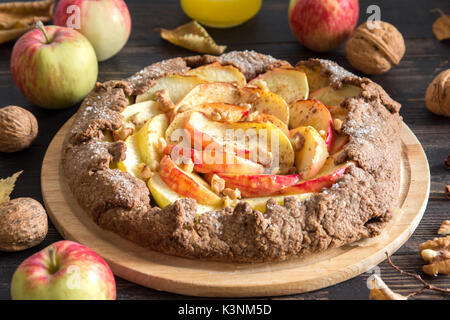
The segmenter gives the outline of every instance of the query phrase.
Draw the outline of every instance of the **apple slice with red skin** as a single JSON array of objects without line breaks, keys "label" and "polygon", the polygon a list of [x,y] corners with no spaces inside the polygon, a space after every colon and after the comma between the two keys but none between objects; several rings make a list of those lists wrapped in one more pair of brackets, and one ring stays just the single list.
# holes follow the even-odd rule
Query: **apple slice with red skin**
[{"label": "apple slice with red skin", "polygon": [[316,99],[328,106],[339,106],[346,98],[351,97],[355,97],[359,96],[359,95],[362,90],[361,88],[356,86],[350,85],[344,85],[339,89],[334,89],[333,87],[329,86],[321,88],[311,93],[310,96],[311,99]]},{"label": "apple slice with red skin", "polygon": [[345,134],[335,134],[331,148],[329,153],[331,154],[329,155],[333,155],[342,150],[345,145],[349,142],[349,136]]},{"label": "apple slice with red skin", "polygon": [[290,121],[289,126],[293,129],[299,127],[311,126],[316,129],[319,133],[323,133],[322,137],[323,137],[327,146],[328,150],[330,150],[333,139],[333,119],[330,112],[326,106],[319,101],[314,99],[307,100],[300,100],[290,105]]},{"label": "apple slice with red skin", "polygon": [[[326,144],[318,132],[311,126],[299,127],[290,131],[290,137],[296,150],[295,155],[295,165],[300,175],[302,175],[303,179],[308,179],[317,175],[324,165],[329,155]],[[297,147],[296,144],[300,144]]]},{"label": "apple slice with red skin", "polygon": [[[240,190],[242,197],[259,197],[268,196],[281,193],[280,192],[283,188],[297,184],[301,180],[301,176],[297,174],[289,175],[276,175],[268,174],[248,175],[226,174],[219,173],[218,176],[225,180],[226,188],[236,189],[236,188]],[[205,178],[211,179],[212,173]]]},{"label": "apple slice with red skin", "polygon": [[194,164],[194,171],[201,173],[219,173],[242,174],[260,174],[264,172],[264,167],[261,165],[246,159],[239,157],[234,154],[228,154],[221,151],[213,149],[201,151],[193,149],[189,149],[174,145],[168,145],[164,151],[167,154],[176,162],[186,156],[190,157],[190,158]]},{"label": "apple slice with red skin", "polygon": [[212,191],[206,182],[201,177],[197,176],[193,173],[188,173],[184,171],[175,164],[169,156],[165,155],[160,162],[159,175],[166,185],[171,189],[182,196],[195,199],[198,203],[206,205],[217,206],[222,205],[222,199]]},{"label": "apple slice with red skin", "polygon": [[300,183],[290,186],[281,190],[280,194],[288,195],[293,194],[309,193],[320,192],[324,188],[329,188],[342,176],[343,176],[350,166],[355,164],[352,162],[348,162],[337,165],[334,164],[334,158],[330,157],[326,162],[320,173],[314,178],[310,180],[300,182]]}]

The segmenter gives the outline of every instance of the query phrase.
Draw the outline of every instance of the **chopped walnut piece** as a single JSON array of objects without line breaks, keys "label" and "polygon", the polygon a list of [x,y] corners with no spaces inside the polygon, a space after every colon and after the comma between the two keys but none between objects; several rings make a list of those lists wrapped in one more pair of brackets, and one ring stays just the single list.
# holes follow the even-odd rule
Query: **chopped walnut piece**
[{"label": "chopped walnut piece", "polygon": [[222,116],[220,112],[216,109],[211,112],[211,120],[215,121],[219,121],[222,120]]},{"label": "chopped walnut piece", "polygon": [[164,89],[157,91],[155,94],[155,98],[156,100],[159,104],[159,108],[162,112],[166,113],[174,109],[175,105],[172,101],[169,95],[169,92],[165,89]]},{"label": "chopped walnut piece", "polygon": [[147,120],[144,113],[140,112],[137,112],[131,116],[130,119],[130,120],[135,126],[139,127],[143,125],[146,121]]},{"label": "chopped walnut piece", "polygon": [[404,296],[394,292],[390,289],[378,275],[373,275],[370,280],[369,283],[370,294],[369,297],[370,299],[379,300],[407,300],[407,297]]},{"label": "chopped walnut piece", "polygon": [[268,85],[267,84],[265,80],[261,79],[256,79],[252,81],[252,85],[264,91],[269,91]]},{"label": "chopped walnut piece", "polygon": [[241,103],[238,105],[246,110],[246,111],[251,110],[252,106],[251,104],[247,103]]},{"label": "chopped walnut piece", "polygon": [[158,161],[154,160],[150,166],[148,167],[152,170],[151,171],[155,172],[158,171],[160,164]]},{"label": "chopped walnut piece", "polygon": [[220,194],[225,188],[225,180],[219,177],[218,175],[214,174],[211,180],[211,188],[216,194]]},{"label": "chopped walnut piece", "polygon": [[300,132],[297,132],[292,136],[291,141],[294,151],[300,151],[303,147],[305,142],[305,138],[304,137]]},{"label": "chopped walnut piece", "polygon": [[430,275],[435,276],[439,274],[443,274],[450,275],[450,236],[445,236],[447,237],[436,238],[427,241],[419,245],[419,252],[423,259],[427,264],[423,266],[423,270],[426,274]]},{"label": "chopped walnut piece", "polygon": [[222,192],[224,196],[225,196],[231,199],[232,200],[241,199],[241,194],[240,190],[236,188],[237,189],[225,188]]},{"label": "chopped walnut piece", "polygon": [[448,155],[446,159],[444,161],[444,166],[446,170],[450,170],[450,155]]},{"label": "chopped walnut piece", "polygon": [[438,231],[438,234],[441,235],[449,235],[450,233],[450,220],[447,220],[443,221]]},{"label": "chopped walnut piece", "polygon": [[122,140],[120,141],[125,141],[126,139],[134,133],[134,129],[135,128],[131,127],[124,126],[119,129],[113,132],[113,138],[115,141]]},{"label": "chopped walnut piece", "polygon": [[446,185],[445,188],[445,196],[447,200],[450,200],[450,185]]},{"label": "chopped walnut piece", "polygon": [[254,111],[248,115],[246,120],[249,121],[254,121],[255,119],[259,114],[259,112],[258,111]]},{"label": "chopped walnut piece", "polygon": [[342,128],[342,120],[338,119],[334,119],[333,122],[333,127],[338,133],[341,132]]},{"label": "chopped walnut piece", "polygon": [[145,181],[146,181],[153,177],[154,174],[153,173],[149,167],[146,164],[142,163],[138,165],[139,178]]},{"label": "chopped walnut piece", "polygon": [[187,160],[183,162],[180,166],[180,168],[184,171],[188,173],[192,173],[194,168],[194,164],[192,160],[191,159],[187,159]]}]

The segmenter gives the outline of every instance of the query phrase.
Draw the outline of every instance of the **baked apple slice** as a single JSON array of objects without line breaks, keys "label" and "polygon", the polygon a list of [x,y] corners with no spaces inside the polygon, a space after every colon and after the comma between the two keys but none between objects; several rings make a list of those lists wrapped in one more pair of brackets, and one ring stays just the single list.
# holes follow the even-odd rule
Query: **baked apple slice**
[{"label": "baked apple slice", "polygon": [[288,125],[280,120],[276,117],[270,114],[258,113],[254,114],[256,115],[250,115],[249,119],[247,119],[247,121],[258,122],[270,122],[281,130],[282,130],[288,137],[289,133]]},{"label": "baked apple slice", "polygon": [[136,97],[136,102],[140,102],[150,100],[155,100],[155,94],[156,92],[164,89],[168,91],[170,97],[173,103],[177,103],[181,99],[198,84],[206,83],[206,81],[197,76],[181,75],[172,75],[163,77],[156,80],[156,84],[152,87],[145,93]]},{"label": "baked apple slice", "polygon": [[362,89],[359,87],[351,85],[344,85],[339,89],[335,89],[330,86],[324,87],[317,90],[311,93],[310,96],[311,99],[316,99],[328,106],[338,106],[348,97],[358,97]]},{"label": "baked apple slice", "polygon": [[323,75],[322,73],[322,69],[320,66],[308,67],[304,65],[300,64],[298,64],[295,68],[305,73],[307,77],[309,89],[309,92],[313,92],[319,89],[327,86],[331,83],[328,77]]},{"label": "baked apple slice", "polygon": [[212,191],[208,184],[200,177],[193,173],[185,172],[172,161],[169,156],[165,155],[160,162],[159,174],[164,183],[171,189],[182,196],[195,199],[199,203],[216,207],[222,204],[222,199]]},{"label": "baked apple slice", "polygon": [[141,156],[143,161],[152,169],[157,167],[157,163],[161,160],[162,155],[161,144],[161,139],[164,139],[164,135],[168,126],[168,116],[165,114],[160,114],[147,121],[145,124],[139,131],[136,135],[138,145]]},{"label": "baked apple slice", "polygon": [[[275,200],[280,206],[284,205],[285,199],[287,196],[281,195],[283,196],[277,196],[259,197],[242,199],[241,201],[246,202],[253,208],[251,209],[257,210],[263,213],[266,211],[266,205],[268,200],[270,199]],[[288,195],[294,197],[301,201],[303,201],[307,199],[313,195],[312,193],[305,193],[301,194],[293,195]]]},{"label": "baked apple slice", "polygon": [[162,113],[157,102],[152,100],[148,100],[150,101],[146,101],[127,106],[121,113],[123,118],[122,123],[131,123],[138,128],[145,124],[149,120],[155,116]]},{"label": "baked apple slice", "polygon": [[[216,175],[225,180],[225,184],[226,188],[236,189],[236,188],[240,190],[242,197],[246,198],[251,197],[262,197],[277,194],[285,187],[294,185],[301,181],[301,177],[297,174],[289,175],[276,175],[268,174],[250,175],[228,174],[219,173]],[[208,181],[212,176],[207,176]]]},{"label": "baked apple slice", "polygon": [[278,127],[269,122],[248,122],[222,123],[209,120],[203,115],[197,112],[193,112],[186,121],[185,128],[190,135],[192,145],[197,149],[196,145],[200,146],[203,150],[213,142],[214,147],[233,145],[228,149],[231,149],[239,156],[249,159],[260,162],[262,156],[265,156],[266,151],[271,151],[274,160],[278,160],[275,164],[281,168],[287,168],[292,167],[294,160],[294,152],[289,139]]},{"label": "baked apple slice", "polygon": [[130,136],[124,141],[127,148],[125,154],[126,158],[122,161],[117,163],[117,168],[124,172],[128,172],[134,176],[139,177],[139,171],[138,167],[143,161],[140,153],[136,134]]},{"label": "baked apple slice", "polygon": [[211,82],[234,82],[240,86],[245,86],[247,82],[245,77],[240,70],[230,65],[222,66],[220,63],[216,62],[211,64],[202,66],[190,70],[185,74],[189,75],[193,75],[197,76],[206,81]]},{"label": "baked apple slice", "polygon": [[[161,208],[163,208],[168,205],[178,200],[185,198],[168,187],[159,174],[155,173],[152,178],[148,180],[147,185],[156,204]],[[200,213],[210,212],[216,209],[212,206],[197,204],[197,212]]]},{"label": "baked apple slice", "polygon": [[[248,108],[227,103],[215,102],[211,103],[207,103],[200,105],[191,106],[186,109],[193,112],[197,111],[202,113],[210,119],[212,120],[224,122],[236,122],[241,121],[249,115]],[[171,121],[175,118],[178,113],[186,111],[183,104],[173,112],[171,117]]]},{"label": "baked apple slice", "polygon": [[298,100],[303,100],[308,98],[309,90],[306,74],[293,68],[275,68],[260,75],[248,83],[251,85],[258,86],[258,81],[262,80],[266,83],[269,90],[274,93],[280,96],[289,104],[290,104]]},{"label": "baked apple slice", "polygon": [[329,155],[327,150],[327,146],[318,132],[311,126],[301,127],[291,130],[290,137],[295,150],[295,164],[299,174],[301,175],[304,180],[309,179],[317,175],[324,165]]},{"label": "baked apple slice", "polygon": [[289,125],[292,129],[299,127],[311,126],[319,132],[325,141],[328,151],[331,147],[333,136],[333,119],[330,112],[326,106],[317,100],[310,99],[308,100],[301,100],[290,105],[290,121]]},{"label": "baked apple slice", "polygon": [[281,194],[289,195],[294,194],[309,193],[313,193],[320,192],[324,188],[329,188],[347,171],[350,166],[355,164],[352,162],[347,162],[342,164],[336,165],[334,163],[334,158],[330,157],[326,162],[323,168],[316,177],[310,180],[304,181],[281,190]]},{"label": "baked apple slice", "polygon": [[233,83],[217,82],[198,85],[194,88],[181,100],[177,104],[175,108],[186,111],[191,107],[208,103],[224,103],[242,106],[247,105],[250,113],[257,111],[261,113],[274,115],[284,123],[289,123],[289,108],[284,99],[272,92],[253,87],[240,87]]},{"label": "baked apple slice", "polygon": [[239,157],[232,153],[225,153],[220,150],[217,150],[213,148],[208,148],[202,151],[180,147],[175,145],[168,145],[164,150],[177,164],[177,160],[187,156],[191,159],[194,164],[194,171],[201,173],[220,173],[243,174],[258,174],[263,173],[264,167],[252,161]]},{"label": "baked apple slice", "polygon": [[345,134],[335,134],[332,145],[330,151],[329,150],[330,155],[333,155],[342,150],[345,145],[349,142],[349,136]]}]

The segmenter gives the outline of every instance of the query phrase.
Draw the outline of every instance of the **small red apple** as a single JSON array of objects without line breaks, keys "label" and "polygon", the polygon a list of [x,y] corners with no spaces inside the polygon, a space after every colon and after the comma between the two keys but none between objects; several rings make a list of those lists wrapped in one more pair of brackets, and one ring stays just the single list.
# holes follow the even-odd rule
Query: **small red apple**
[{"label": "small red apple", "polygon": [[358,20],[359,12],[359,5],[358,0],[290,0],[288,17],[291,30],[297,39],[306,47],[314,51],[322,52],[329,51],[337,47],[348,38],[355,28]]},{"label": "small red apple", "polygon": [[11,286],[11,299],[17,300],[115,300],[116,296],[116,287],[114,277],[109,267],[106,263],[100,256],[90,249],[80,244],[70,241],[59,241],[34,254],[22,262],[15,272],[12,279]]},{"label": "small red apple", "polygon": [[99,61],[103,61],[111,57],[121,50],[128,40],[131,30],[131,20],[128,8],[126,4],[123,0],[60,0],[55,10],[54,19],[55,24],[61,26],[75,28],[85,36],[90,41],[96,52]]}]

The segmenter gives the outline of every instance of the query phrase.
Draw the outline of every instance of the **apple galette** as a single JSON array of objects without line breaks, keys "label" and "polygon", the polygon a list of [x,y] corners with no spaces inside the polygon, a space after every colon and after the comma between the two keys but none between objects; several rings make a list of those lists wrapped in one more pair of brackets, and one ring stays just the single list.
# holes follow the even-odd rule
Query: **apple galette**
[{"label": "apple galette", "polygon": [[193,258],[245,262],[281,260],[344,245],[362,239],[379,235],[397,204],[401,157],[399,104],[391,99],[380,86],[367,79],[357,77],[330,61],[311,59],[292,66],[288,62],[250,51],[228,53],[218,57],[208,55],[172,59],[153,64],[126,80],[98,83],[92,93],[86,98],[76,116],[63,147],[63,169],[69,185],[77,200],[99,225],[143,246],[165,253]]}]

